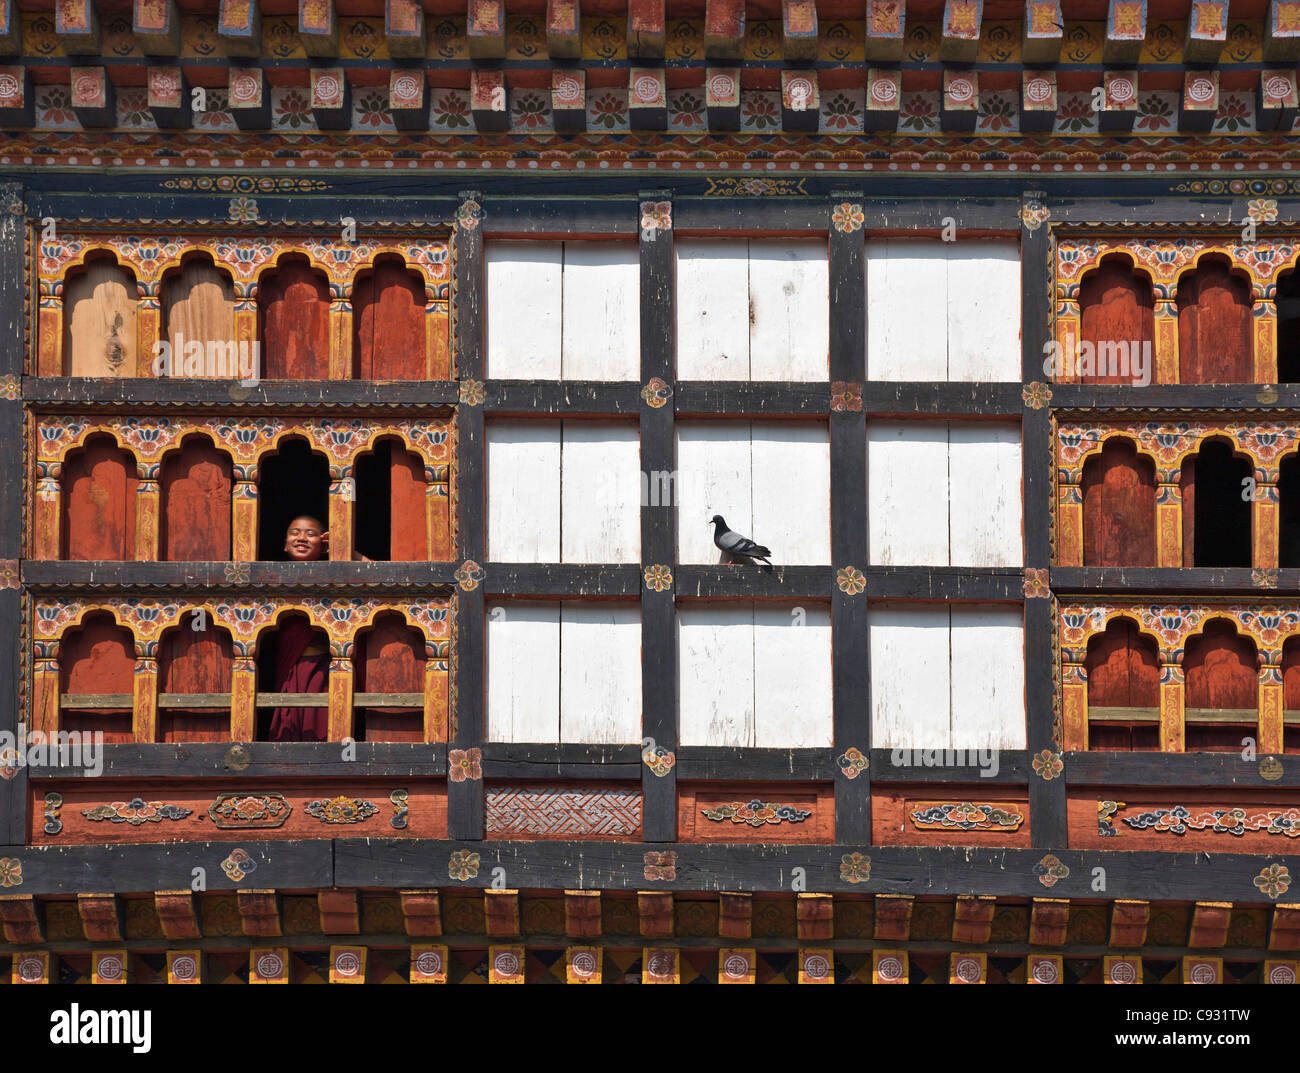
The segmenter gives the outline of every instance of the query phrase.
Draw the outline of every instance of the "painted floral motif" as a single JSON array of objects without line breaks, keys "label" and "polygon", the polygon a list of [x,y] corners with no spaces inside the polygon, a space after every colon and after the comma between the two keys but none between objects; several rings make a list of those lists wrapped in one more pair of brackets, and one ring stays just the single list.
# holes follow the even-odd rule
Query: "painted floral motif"
[{"label": "painted floral motif", "polygon": [[473,591],[485,577],[485,570],[472,560],[466,560],[453,575],[454,579],[464,591]]},{"label": "painted floral motif", "polygon": [[1114,826],[1113,818],[1119,809],[1126,807],[1126,802],[1111,800],[1098,800],[1098,835],[1105,837],[1118,837],[1119,833]]},{"label": "painted floral motif", "polygon": [[869,758],[860,750],[856,747],[850,747],[836,759],[844,776],[849,779],[854,779],[861,773],[867,771],[869,767]]},{"label": "painted floral motif", "polygon": [[18,774],[19,751],[14,746],[8,746],[0,751],[0,779],[10,781]]},{"label": "painted floral motif", "polygon": [[452,853],[449,859],[448,868],[449,877],[463,882],[477,877],[481,862],[479,853],[461,849]]},{"label": "painted floral motif", "polygon": [[459,390],[459,398],[461,403],[468,406],[474,406],[481,405],[485,397],[484,385],[480,380],[468,379],[461,382]]},{"label": "painted floral motif", "polygon": [[237,197],[230,200],[228,211],[229,218],[233,221],[242,222],[251,222],[259,219],[257,200],[244,197]]},{"label": "painted floral motif", "polygon": [[549,105],[540,93],[522,92],[513,97],[511,101],[513,129],[526,130],[550,127]]},{"label": "painted floral motif", "polygon": [[1033,870],[1042,885],[1049,888],[1053,886],[1060,880],[1069,876],[1071,870],[1054,855],[1048,854],[1043,857]]},{"label": "painted floral motif", "polygon": [[1213,129],[1217,131],[1225,131],[1235,132],[1239,130],[1247,131],[1254,129],[1254,103],[1241,94],[1225,93],[1222,97],[1215,117]]},{"label": "painted floral motif", "polygon": [[1053,131],[1076,133],[1096,130],[1098,125],[1098,113],[1093,109],[1090,95],[1074,93],[1061,95]]},{"label": "painted floral motif", "polygon": [[237,847],[222,861],[220,866],[222,870],[232,882],[238,883],[248,874],[256,870],[257,862],[245,851]]},{"label": "painted floral motif", "polygon": [[671,570],[667,565],[655,564],[646,567],[643,574],[643,580],[646,588],[655,592],[663,592],[672,586],[673,580]]},{"label": "painted floral motif", "polygon": [[904,104],[900,111],[899,130],[934,131],[939,129],[938,112],[938,93],[928,93],[926,94],[913,94]]},{"label": "painted floral motif", "polygon": [[858,203],[840,203],[832,209],[831,219],[835,230],[841,233],[853,233],[862,229],[865,219],[862,205]]},{"label": "painted floral motif", "polygon": [[857,567],[847,566],[838,570],[837,575],[837,586],[843,592],[851,596],[862,593],[866,587],[866,579],[864,575]]},{"label": "painted floral motif", "polygon": [[466,750],[454,749],[448,751],[448,776],[451,782],[463,782],[467,780],[476,781],[482,779],[481,756],[481,749],[476,748]]},{"label": "painted floral motif", "polygon": [[821,125],[823,130],[833,132],[861,131],[863,129],[864,97],[860,95],[855,98],[846,93],[841,92],[832,95],[824,101],[822,108]]},{"label": "painted floral motif", "polygon": [[831,392],[831,411],[836,412],[861,412],[863,408],[862,397],[862,385],[858,383],[842,382],[833,382]]},{"label": "painted floral motif", "polygon": [[671,387],[660,378],[654,377],[641,389],[640,396],[649,407],[656,409],[663,407],[672,396],[673,392]]},{"label": "painted floral motif", "polygon": [[626,91],[605,91],[589,99],[588,114],[588,123],[590,127],[612,131],[617,130],[626,130],[628,126],[626,99]]},{"label": "painted floral motif", "polygon": [[1137,116],[1134,125],[1135,130],[1159,131],[1173,128],[1174,104],[1177,94],[1167,93],[1152,93],[1139,98]]},{"label": "painted floral motif", "polygon": [[206,108],[201,112],[194,113],[193,117],[195,126],[201,128],[216,128],[233,130],[238,128],[229,109],[227,91],[208,88],[206,92]]},{"label": "painted floral motif", "polygon": [[841,880],[852,884],[856,884],[870,881],[871,858],[861,853],[855,852],[842,855],[839,869]]},{"label": "painted floral motif", "polygon": [[249,583],[251,572],[250,564],[245,562],[231,562],[226,564],[223,572],[225,580],[231,584],[244,585]]},{"label": "painted floral motif", "polygon": [[18,560],[0,560],[0,589],[15,589],[20,588],[20,569]]},{"label": "painted floral motif", "polygon": [[1300,837],[1300,809],[1292,807],[1253,812],[1241,807],[1204,808],[1194,811],[1182,805],[1174,805],[1167,808],[1156,808],[1123,818],[1123,823],[1136,830],[1149,830],[1181,836],[1189,830],[1240,837],[1249,832],[1261,831],[1271,835],[1281,835],[1289,839]]},{"label": "painted floral motif", "polygon": [[1271,568],[1255,568],[1252,572],[1252,583],[1254,586],[1268,589],[1276,589],[1278,586],[1279,575],[1277,569]]},{"label": "painted floral motif", "polygon": [[277,828],[284,825],[292,811],[292,807],[281,793],[252,794],[223,793],[208,807],[208,815],[218,829],[248,829]]},{"label": "painted floral motif", "polygon": [[977,129],[983,131],[1012,130],[1018,123],[1018,109],[1005,94],[993,92],[981,94],[977,120]]},{"label": "painted floral motif", "polygon": [[657,777],[666,777],[675,765],[675,754],[666,748],[658,746],[649,746],[642,753],[642,760]]},{"label": "painted floral motif", "polygon": [[1050,210],[1041,201],[1032,200],[1024,202],[1018,214],[1021,221],[1026,230],[1032,232],[1037,231],[1042,224],[1050,218]]},{"label": "painted floral motif", "polygon": [[339,796],[332,799],[320,799],[309,802],[304,809],[305,813],[317,819],[322,823],[332,825],[362,823],[380,810],[369,800],[354,799],[346,796]]},{"label": "painted floral motif", "polygon": [[1253,881],[1253,885],[1272,900],[1276,899],[1287,891],[1292,881],[1287,866],[1271,863],[1265,867]]},{"label": "painted floral motif", "polygon": [[471,127],[470,107],[468,94],[461,90],[448,90],[437,95],[432,110],[434,126],[451,130]]},{"label": "painted floral motif", "polygon": [[373,89],[360,92],[353,99],[353,127],[359,131],[367,128],[393,130],[394,126],[390,117],[387,93],[381,89]]},{"label": "painted floral motif", "polygon": [[139,129],[156,129],[156,122],[148,106],[147,92],[142,90],[120,92],[117,99],[117,122],[119,127],[133,127]]},{"label": "painted floral motif", "polygon": [[672,207],[671,202],[664,201],[660,202],[641,202],[641,222],[640,227],[642,232],[667,231],[672,228]]},{"label": "painted floral motif", "polygon": [[22,885],[23,881],[21,859],[4,857],[0,859],[0,887],[9,887]]},{"label": "painted floral motif", "polygon": [[128,824],[132,826],[139,826],[145,823],[158,823],[164,820],[181,820],[191,815],[192,810],[159,801],[146,802],[139,796],[127,801],[120,801],[96,806],[82,811],[82,815],[91,822],[107,821],[114,824]]},{"label": "painted floral motif", "polygon": [[1036,410],[1044,408],[1052,399],[1051,389],[1044,383],[1034,381],[1022,388],[1022,401],[1028,407]]},{"label": "painted floral motif", "polygon": [[691,90],[670,90],[668,102],[669,110],[669,126],[674,128],[689,129],[704,129],[707,125],[706,102],[699,92]]},{"label": "painted floral motif", "polygon": [[644,878],[649,881],[672,881],[676,879],[676,867],[677,853],[672,851],[648,852],[644,854]]},{"label": "painted floral motif", "polygon": [[[464,202],[457,208],[456,221],[460,228],[466,231],[474,231],[485,215],[481,206],[477,201],[471,199]],[[465,383],[475,383],[475,381],[468,381]],[[462,400],[463,398],[463,388],[462,384]]]},{"label": "painted floral motif", "polygon": [[21,396],[21,385],[18,376],[5,376],[0,378],[0,397],[12,402]]},{"label": "painted floral motif", "polygon": [[1045,749],[1032,757],[1032,767],[1035,773],[1048,782],[1060,775],[1063,770],[1063,762],[1059,754]]},{"label": "painted floral motif", "polygon": [[1025,568],[1022,589],[1023,595],[1027,598],[1048,598],[1051,594],[1049,583],[1049,572],[1047,568]]},{"label": "painted floral motif", "polygon": [[1275,222],[1278,218],[1278,207],[1276,199],[1258,199],[1247,201],[1247,213],[1250,220],[1257,223],[1268,222]]},{"label": "painted floral motif", "polygon": [[921,803],[909,816],[916,829],[954,829],[963,831],[986,830],[1017,830],[1025,818],[1015,805],[1004,803],[928,803]]},{"label": "painted floral motif", "polygon": [[274,126],[281,128],[303,129],[315,129],[315,122],[308,99],[300,90],[294,89],[272,90],[275,107]]},{"label": "painted floral motif", "polygon": [[732,802],[701,810],[704,816],[714,822],[730,822],[734,824],[744,824],[756,828],[766,825],[778,825],[784,822],[795,823],[803,822],[812,815],[811,811],[802,810],[790,805],[763,802],[759,799],[753,799],[748,802]]},{"label": "painted floral motif", "polygon": [[76,115],[72,108],[70,89],[60,86],[56,86],[37,92],[37,103],[36,110],[43,125],[56,127],[79,126]]},{"label": "painted floral motif", "polygon": [[741,125],[743,130],[776,130],[781,128],[781,117],[780,93],[763,91],[742,92],[741,99]]}]

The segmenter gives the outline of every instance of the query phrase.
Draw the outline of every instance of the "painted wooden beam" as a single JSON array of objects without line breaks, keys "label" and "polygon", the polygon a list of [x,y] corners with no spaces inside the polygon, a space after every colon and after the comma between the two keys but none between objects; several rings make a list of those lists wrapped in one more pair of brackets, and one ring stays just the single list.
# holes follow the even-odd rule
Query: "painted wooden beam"
[{"label": "painted wooden beam", "polygon": [[809,62],[817,59],[818,45],[818,19],[814,0],[782,0],[782,22],[783,56],[785,62]]},{"label": "painted wooden beam", "polygon": [[423,70],[396,68],[389,73],[389,109],[395,128],[406,131],[427,131],[429,123],[430,98]]},{"label": "painted wooden beam", "polygon": [[706,0],[704,28],[705,40],[705,57],[709,60],[738,61],[742,59],[746,25],[745,0]]},{"label": "painted wooden beam", "polygon": [[184,129],[190,127],[193,119],[192,102],[188,81],[182,68],[178,66],[148,67],[147,79],[148,106],[160,129]]},{"label": "painted wooden beam", "polygon": [[1213,64],[1218,62],[1227,38],[1229,7],[1227,0],[1193,0],[1183,50],[1183,62],[1191,64]]},{"label": "painted wooden beam", "polygon": [[298,35],[300,43],[308,56],[318,58],[335,58],[339,55],[338,44],[338,18],[334,0],[299,0],[298,11]]},{"label": "painted wooden beam", "polygon": [[325,934],[361,934],[359,899],[356,890],[322,890],[317,892],[317,905],[320,918],[321,931]]},{"label": "painted wooden beam", "polygon": [[1294,62],[1300,59],[1300,0],[1269,0],[1264,27],[1263,55],[1266,62]]},{"label": "painted wooden beam", "polygon": [[819,78],[817,70],[794,70],[782,69],[781,74],[782,117],[783,129],[788,131],[815,132],[818,128],[820,105]]},{"label": "painted wooden beam", "polygon": [[348,130],[351,124],[351,91],[345,71],[341,68],[313,68],[310,72],[310,103],[318,128],[322,130]]},{"label": "painted wooden beam", "polygon": [[403,917],[405,933],[410,936],[418,937],[441,936],[442,930],[439,891],[434,890],[400,890],[399,895]]},{"label": "painted wooden beam", "polygon": [[1024,18],[1022,24],[1022,61],[1027,64],[1054,64],[1059,62],[1065,23],[1058,0],[1026,0]]},{"label": "painted wooden beam", "polygon": [[1032,905],[1029,938],[1031,944],[1045,946],[1060,946],[1066,943],[1068,936],[1068,927],[1070,912],[1070,903],[1068,899],[1033,898]]},{"label": "painted wooden beam", "polygon": [[1099,130],[1103,132],[1116,133],[1131,131],[1137,114],[1138,92],[1138,75],[1136,70],[1107,70],[1103,76],[1103,108],[1098,114]]},{"label": "painted wooden beam", "polygon": [[1211,130],[1219,108],[1219,79],[1217,71],[1185,71],[1179,121],[1179,130],[1185,133],[1204,133]]},{"label": "painted wooden beam", "polygon": [[218,15],[218,36],[227,57],[256,58],[261,56],[262,33],[262,21],[260,0],[221,0]]},{"label": "painted wooden beam", "polygon": [[978,117],[979,101],[979,76],[977,71],[957,71],[945,69],[944,73],[940,120],[943,131],[964,132],[973,131]]},{"label": "painted wooden beam", "polygon": [[281,903],[278,891],[271,889],[251,889],[236,891],[238,909],[241,919],[241,927],[244,935],[251,937],[278,937],[283,934],[281,922]]},{"label": "painted wooden beam", "polygon": [[1025,133],[1050,133],[1054,125],[1058,108],[1058,95],[1055,71],[1026,69],[1022,73],[1021,99],[1019,129]]},{"label": "painted wooden beam", "polygon": [[484,891],[484,914],[486,934],[491,937],[514,937],[520,935],[520,912],[519,891],[515,889],[489,889]]},{"label": "painted wooden beam", "polygon": [[834,902],[832,894],[820,893],[801,893],[796,895],[797,939],[803,941],[826,940],[834,939]]},{"label": "painted wooden beam", "polygon": [[0,0],[0,56],[22,56],[22,20],[16,0]]},{"label": "painted wooden beam", "polygon": [[228,70],[228,107],[237,126],[242,130],[268,130],[271,123],[271,97],[264,70],[258,67],[232,67]]},{"label": "painted wooden beam", "polygon": [[[25,370],[24,335],[29,322],[25,312],[28,221],[23,184],[16,182],[0,182],[0,376],[18,382]],[[13,465],[0,478],[0,558],[16,563],[24,553],[25,526],[22,508],[25,478]],[[0,832],[8,843],[21,844],[27,841],[28,791],[28,769],[20,769],[9,778],[0,780]],[[23,591],[15,586],[0,590],[0,635],[19,637],[26,612]],[[23,436],[26,418],[21,399],[0,398],[0,434],[15,442]],[[0,690],[0,729],[16,740],[22,715],[18,689]],[[12,683],[21,681],[27,666],[21,644],[9,644],[0,651],[0,677]],[[26,81],[23,88],[30,115],[30,81]]]},{"label": "painted wooden beam", "polygon": [[1258,130],[1278,130],[1287,131],[1292,128],[1300,107],[1300,98],[1297,94],[1297,83],[1295,70],[1262,70],[1259,86],[1256,92],[1256,125]]},{"label": "painted wooden beam", "polygon": [[1113,947],[1141,947],[1145,941],[1150,918],[1150,902],[1145,900],[1118,899],[1114,902],[1112,909],[1109,945]]},{"label": "painted wooden beam", "polygon": [[628,108],[629,126],[635,130],[664,131],[667,127],[667,89],[664,69],[634,68],[628,70]]},{"label": "painted wooden beam", "polygon": [[939,55],[944,63],[973,63],[977,57],[980,39],[983,7],[983,0],[945,0]]},{"label": "painted wooden beam", "polygon": [[1188,946],[1199,948],[1221,948],[1226,944],[1232,915],[1233,902],[1218,902],[1198,901],[1194,907],[1188,940]]},{"label": "painted wooden beam", "polygon": [[55,36],[68,56],[98,56],[101,49],[100,23],[93,3],[89,0],[68,0],[55,6]]},{"label": "painted wooden beam", "polygon": [[197,902],[192,891],[160,891],[155,893],[154,905],[164,936],[169,940],[196,939],[203,937],[199,919]]},{"label": "painted wooden beam", "polygon": [[116,125],[115,97],[113,85],[104,67],[72,67],[71,72],[71,105],[80,123],[87,128],[107,128]]},{"label": "painted wooden beam", "polygon": [[7,127],[30,127],[34,125],[34,99],[30,69],[25,66],[0,66],[0,123]]},{"label": "painted wooden beam", "polygon": [[865,51],[866,59],[871,62],[897,62],[902,60],[905,40],[906,14],[904,0],[866,0]]},{"label": "painted wooden beam", "polygon": [[915,899],[913,895],[895,894],[878,894],[875,899],[874,938],[878,941],[906,941],[910,939],[912,910]]},{"label": "painted wooden beam", "polygon": [[864,117],[864,130],[869,131],[896,131],[901,104],[901,75],[898,70],[875,67],[869,67],[867,75],[866,102]]},{"label": "painted wooden beam", "polygon": [[586,130],[586,72],[580,68],[554,68],[551,74],[551,95],[553,123],[557,132],[575,132]]},{"label": "painted wooden beam", "polygon": [[1286,952],[1300,950],[1300,904],[1292,903],[1283,903],[1275,907],[1269,929],[1268,947],[1270,951]]},{"label": "painted wooden beam", "polygon": [[92,942],[121,941],[123,935],[122,907],[117,896],[112,893],[78,893],[77,898],[78,912],[86,939]]},{"label": "painted wooden beam", "polygon": [[181,48],[181,32],[180,17],[175,0],[133,0],[133,12],[132,27],[135,38],[141,49],[146,55],[169,56],[179,56]]},{"label": "painted wooden beam", "polygon": [[988,942],[991,934],[993,917],[996,909],[996,897],[981,895],[960,895],[956,898],[952,934],[952,942],[984,944]]},{"label": "painted wooden beam", "polygon": [[509,129],[509,111],[507,90],[504,73],[498,70],[485,70],[475,69],[470,72],[470,97],[471,113],[477,130],[481,132],[505,131]]},{"label": "painted wooden beam", "polygon": [[424,8],[420,0],[385,0],[385,36],[390,58],[398,60],[425,59],[426,53]]},{"label": "painted wooden beam", "polygon": [[591,890],[566,890],[564,894],[565,900],[565,935],[570,938],[596,938],[602,935],[603,927],[601,891]]},{"label": "painted wooden beam", "polygon": [[505,38],[506,16],[504,0],[469,0],[466,32],[467,48],[472,59],[502,59],[505,55]]},{"label": "painted wooden beam", "polygon": [[736,131],[740,129],[740,72],[738,68],[725,68],[709,67],[706,72],[705,88],[707,121],[710,130],[725,131]]},{"label": "painted wooden beam", "polygon": [[752,935],[752,923],[753,897],[751,892],[721,892],[719,896],[719,911],[718,936],[724,939],[750,939]]},{"label": "painted wooden beam", "polygon": [[29,895],[13,894],[0,895],[0,925],[2,925],[4,940],[8,943],[32,944],[45,942],[45,931],[35,898]]},{"label": "painted wooden beam", "polygon": [[645,938],[671,938],[675,934],[674,907],[674,899],[671,891],[638,891],[637,898],[639,925],[639,934]]},{"label": "painted wooden beam", "polygon": [[546,14],[546,27],[548,54],[551,59],[572,60],[581,59],[581,0],[548,0]]},{"label": "painted wooden beam", "polygon": [[665,54],[666,34],[665,0],[629,0],[627,10],[627,49],[629,58],[636,60],[663,59]]},{"label": "painted wooden beam", "polygon": [[1145,0],[1110,0],[1102,56],[1103,62],[1109,65],[1132,65],[1138,62],[1146,33],[1147,6]]}]

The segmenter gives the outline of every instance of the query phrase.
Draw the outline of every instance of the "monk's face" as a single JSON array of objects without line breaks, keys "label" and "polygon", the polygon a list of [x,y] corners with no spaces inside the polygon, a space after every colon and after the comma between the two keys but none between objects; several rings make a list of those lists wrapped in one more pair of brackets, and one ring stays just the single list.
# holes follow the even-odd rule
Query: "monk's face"
[{"label": "monk's face", "polygon": [[292,521],[287,531],[284,549],[289,558],[296,561],[314,561],[322,558],[326,535],[315,521],[308,517],[299,517]]}]

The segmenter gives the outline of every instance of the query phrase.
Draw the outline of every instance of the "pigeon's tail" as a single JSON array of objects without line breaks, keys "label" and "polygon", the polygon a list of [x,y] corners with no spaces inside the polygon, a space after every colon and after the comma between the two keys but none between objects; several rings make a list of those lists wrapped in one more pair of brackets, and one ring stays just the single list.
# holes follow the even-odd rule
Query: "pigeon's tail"
[{"label": "pigeon's tail", "polygon": [[760,545],[753,544],[747,551],[746,554],[753,558],[766,560],[771,554],[770,549]]}]

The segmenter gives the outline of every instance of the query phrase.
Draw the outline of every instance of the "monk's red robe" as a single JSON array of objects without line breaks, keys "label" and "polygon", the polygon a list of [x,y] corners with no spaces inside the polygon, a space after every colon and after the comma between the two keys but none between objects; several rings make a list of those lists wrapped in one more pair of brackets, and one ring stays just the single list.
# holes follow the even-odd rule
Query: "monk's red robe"
[{"label": "monk's red robe", "polygon": [[[329,654],[311,655],[303,651],[316,639],[315,630],[302,619],[292,619],[279,629],[276,659],[276,691],[288,693],[327,693]],[[325,741],[328,735],[328,708],[274,708],[270,729],[270,741]]]}]

